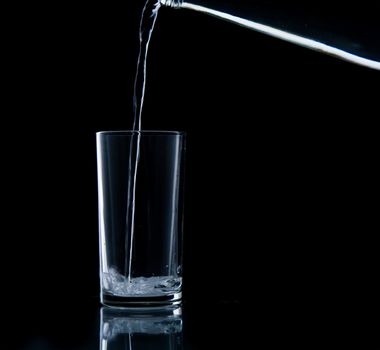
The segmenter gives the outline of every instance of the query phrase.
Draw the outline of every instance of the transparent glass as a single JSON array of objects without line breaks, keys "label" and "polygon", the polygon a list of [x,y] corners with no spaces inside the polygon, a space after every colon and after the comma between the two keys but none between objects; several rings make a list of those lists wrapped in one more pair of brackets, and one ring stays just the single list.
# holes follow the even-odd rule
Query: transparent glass
[{"label": "transparent glass", "polygon": [[182,279],[183,194],[185,139],[184,133],[169,131],[111,131],[97,133],[98,196],[99,202],[100,285],[101,289],[101,302],[108,306],[157,305],[178,303],[181,298]]},{"label": "transparent glass", "polygon": [[117,308],[101,308],[100,323],[100,350],[118,350],[122,349],[135,350],[183,350],[183,338],[182,313],[182,309],[178,306],[174,308],[160,309],[154,309],[139,311],[135,311]]},{"label": "transparent glass", "polygon": [[286,41],[366,67],[380,70],[380,51],[379,38],[380,22],[378,16],[380,8],[378,1],[344,2],[337,4],[329,1],[315,3],[303,2],[294,4],[284,1],[252,0],[254,1],[238,0],[159,0],[162,5],[176,8],[192,10],[213,16],[262,33]]}]

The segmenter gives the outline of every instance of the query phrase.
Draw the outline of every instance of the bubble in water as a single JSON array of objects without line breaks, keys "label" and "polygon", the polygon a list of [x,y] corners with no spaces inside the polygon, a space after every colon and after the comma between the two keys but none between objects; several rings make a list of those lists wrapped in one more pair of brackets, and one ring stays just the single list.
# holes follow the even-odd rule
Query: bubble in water
[{"label": "bubble in water", "polygon": [[117,296],[134,296],[138,295],[151,296],[159,296],[178,291],[180,290],[182,283],[182,278],[171,276],[138,277],[132,278],[130,280],[126,277],[118,273],[116,269],[111,268],[108,273],[103,273],[103,287],[107,293]]}]

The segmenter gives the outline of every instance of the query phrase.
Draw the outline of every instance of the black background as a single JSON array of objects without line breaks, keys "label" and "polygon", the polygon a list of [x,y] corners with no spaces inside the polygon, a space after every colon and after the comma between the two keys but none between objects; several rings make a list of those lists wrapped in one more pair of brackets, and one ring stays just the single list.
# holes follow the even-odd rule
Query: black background
[{"label": "black background", "polygon": [[[150,48],[146,102],[143,114],[143,129],[182,130],[187,131],[187,167],[185,232],[184,299],[191,310],[200,310],[207,305],[215,315],[222,315],[217,305],[239,305],[245,309],[272,313],[284,310],[301,313],[311,310],[343,310],[363,293],[371,300],[378,263],[375,245],[378,232],[378,72],[313,52],[213,18],[183,10],[161,9]],[[96,339],[91,336],[98,305],[98,242],[95,131],[131,129],[133,83],[138,47],[137,31],[142,1],[130,1],[124,6],[93,2],[19,5],[7,31],[9,63],[3,68],[7,78],[4,94],[4,127],[2,135],[4,223],[3,230],[3,288],[13,330],[22,314],[24,325],[20,336],[8,338],[17,349],[56,349],[96,347]],[[65,337],[56,329],[67,329],[67,322],[74,325],[72,338]],[[194,327],[189,334],[201,344]],[[202,329],[208,329],[204,319]]]}]

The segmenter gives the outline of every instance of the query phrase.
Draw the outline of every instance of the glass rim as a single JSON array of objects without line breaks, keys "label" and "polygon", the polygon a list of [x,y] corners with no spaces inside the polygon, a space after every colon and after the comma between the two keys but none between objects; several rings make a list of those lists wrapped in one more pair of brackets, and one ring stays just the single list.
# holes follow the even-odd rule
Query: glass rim
[{"label": "glass rim", "polygon": [[183,131],[161,130],[111,130],[107,131],[100,131],[96,132],[96,135],[115,136],[127,136],[135,134],[148,135],[153,135],[180,136],[185,134],[185,132]]}]

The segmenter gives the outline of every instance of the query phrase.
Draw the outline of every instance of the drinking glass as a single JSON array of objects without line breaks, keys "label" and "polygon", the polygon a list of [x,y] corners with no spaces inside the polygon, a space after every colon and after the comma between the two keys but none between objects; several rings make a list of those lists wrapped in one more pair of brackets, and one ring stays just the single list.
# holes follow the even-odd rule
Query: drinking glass
[{"label": "drinking glass", "polygon": [[100,272],[101,301],[104,305],[115,306],[161,305],[179,303],[182,293],[183,188],[184,170],[185,136],[183,132],[171,131],[104,131],[97,133],[97,152],[99,220]]}]

